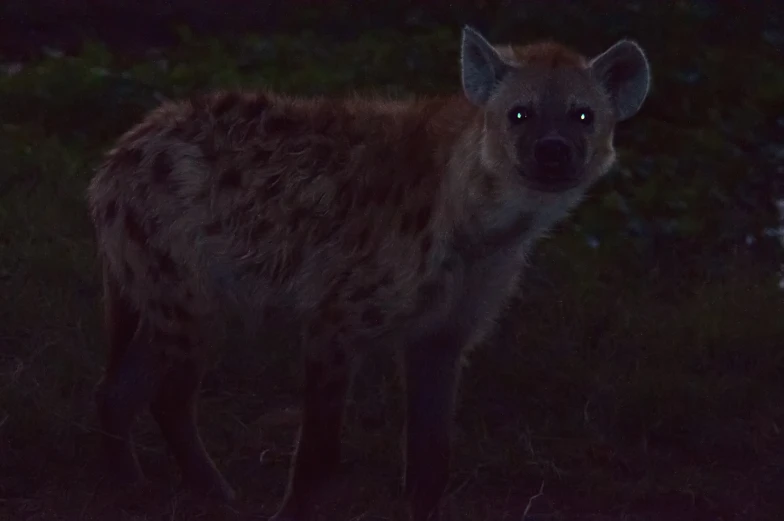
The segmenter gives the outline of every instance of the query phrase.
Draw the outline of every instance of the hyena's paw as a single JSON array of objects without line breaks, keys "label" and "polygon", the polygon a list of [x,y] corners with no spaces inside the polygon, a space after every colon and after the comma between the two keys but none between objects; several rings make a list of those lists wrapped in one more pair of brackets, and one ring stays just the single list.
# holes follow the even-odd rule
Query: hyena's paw
[{"label": "hyena's paw", "polygon": [[104,474],[104,484],[111,488],[129,488],[146,482],[146,477],[139,467],[128,467],[108,469]]},{"label": "hyena's paw", "polygon": [[436,509],[428,515],[421,511],[411,510],[410,513],[410,519],[413,521],[460,521],[461,517],[460,512],[454,500],[450,496],[442,499]]},{"label": "hyena's paw", "polygon": [[207,497],[214,500],[226,502],[233,502],[236,498],[236,493],[226,480],[216,471],[205,474],[192,473],[185,475],[182,480],[182,486],[188,490]]},{"label": "hyena's paw", "polygon": [[133,493],[144,489],[150,483],[135,460],[133,465],[118,465],[114,462],[102,462],[102,469],[98,472],[99,480],[97,484],[97,489],[103,494],[122,494]]},{"label": "hyena's paw", "polygon": [[103,473],[105,485],[112,488],[127,488],[145,482],[146,478],[133,451],[128,447],[128,443],[120,447],[110,447],[106,459],[103,463],[104,472]]},{"label": "hyena's paw", "polygon": [[310,518],[306,517],[299,516],[278,512],[267,521],[310,521]]},{"label": "hyena's paw", "polygon": [[460,512],[456,505],[455,501],[450,498],[446,498],[443,502],[439,512],[440,516],[438,519],[440,521],[458,521],[461,519]]},{"label": "hyena's paw", "polygon": [[282,504],[276,513],[268,521],[311,521],[313,518],[313,510],[312,505],[307,505],[298,504],[292,501],[284,500],[283,506]]}]

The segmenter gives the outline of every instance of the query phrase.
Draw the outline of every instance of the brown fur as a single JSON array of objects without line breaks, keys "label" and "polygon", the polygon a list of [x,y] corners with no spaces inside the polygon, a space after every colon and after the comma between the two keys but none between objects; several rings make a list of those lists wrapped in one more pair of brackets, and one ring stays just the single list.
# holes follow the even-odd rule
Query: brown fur
[{"label": "brown fur", "polygon": [[404,346],[409,403],[406,487],[415,521],[421,521],[437,510],[448,467],[448,430],[460,353],[483,337],[511,294],[530,245],[577,202],[586,188],[613,162],[611,109],[586,73],[586,59],[553,43],[498,51],[528,78],[500,91],[496,105],[502,108],[504,97],[535,97],[569,76],[583,89],[574,93],[599,106],[598,129],[589,141],[584,180],[578,187],[557,193],[536,192],[520,183],[495,107],[478,108],[461,95],[413,101],[296,99],[265,92],[222,92],[162,105],[118,140],[89,186],[89,201],[104,269],[105,301],[112,354],[98,396],[109,459],[123,477],[135,479],[141,475],[132,452],[129,430],[133,416],[148,403],[191,484],[231,498],[232,492],[205,452],[195,427],[195,396],[202,373],[211,324],[232,312],[261,324],[271,309],[282,309],[302,324],[306,379],[302,429],[286,500],[276,519],[306,519],[321,485],[338,461],[342,409],[356,355],[376,345]]}]

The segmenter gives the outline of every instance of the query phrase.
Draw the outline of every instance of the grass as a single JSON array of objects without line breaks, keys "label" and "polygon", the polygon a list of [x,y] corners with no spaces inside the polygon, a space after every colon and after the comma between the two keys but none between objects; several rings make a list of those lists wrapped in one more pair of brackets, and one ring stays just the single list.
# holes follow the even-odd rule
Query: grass
[{"label": "grass", "polygon": [[[595,191],[586,205],[538,248],[519,295],[492,338],[472,356],[464,378],[456,426],[456,458],[451,489],[466,520],[642,520],[715,519],[775,520],[784,509],[780,491],[784,473],[784,320],[784,305],[772,261],[758,251],[726,246],[760,230],[770,217],[760,196],[772,167],[764,151],[775,145],[775,122],[768,118],[784,88],[780,64],[754,46],[702,46],[684,60],[678,42],[650,46],[658,84],[646,112],[620,132],[621,168]],[[129,490],[107,490],[100,479],[92,390],[102,368],[104,349],[99,314],[100,286],[91,229],[84,204],[84,190],[100,154],[120,132],[160,99],[218,86],[266,84],[302,94],[376,88],[394,93],[443,91],[455,83],[456,32],[434,28],[400,44],[384,33],[337,43],[319,36],[250,38],[220,44],[183,33],[180,45],[133,58],[90,43],[78,56],[43,58],[0,80],[0,358],[0,519],[43,520],[262,519],[273,512],[282,494],[297,421],[298,370],[296,354],[285,333],[260,343],[237,338],[204,380],[200,422],[209,449],[242,497],[233,506],[214,504],[176,490],[177,472],[152,421],[144,416],[135,430],[140,456],[152,483]],[[343,474],[324,519],[404,519],[399,495],[401,410],[400,389],[388,353],[372,353],[357,383],[346,426]],[[745,60],[754,88],[744,90],[729,73],[728,58]],[[714,80],[680,84],[674,71],[689,66]],[[648,232],[631,235],[632,223]],[[742,198],[758,203],[749,211]]]}]

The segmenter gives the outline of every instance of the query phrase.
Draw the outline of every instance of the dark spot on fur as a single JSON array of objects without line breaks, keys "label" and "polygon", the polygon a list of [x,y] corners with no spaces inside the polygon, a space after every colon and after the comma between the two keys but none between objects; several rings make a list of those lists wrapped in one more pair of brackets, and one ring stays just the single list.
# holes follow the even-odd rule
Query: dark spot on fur
[{"label": "dark spot on fur", "polygon": [[213,138],[209,135],[198,141],[198,146],[206,163],[210,165],[214,165],[217,161],[218,157],[218,150],[215,143]]},{"label": "dark spot on fur", "polygon": [[429,222],[430,217],[432,209],[428,204],[419,209],[416,216],[416,228],[417,232],[420,232],[426,228]]},{"label": "dark spot on fur", "polygon": [[360,287],[351,292],[348,297],[351,302],[359,302],[367,299],[374,295],[378,287],[375,285],[369,285],[371,286]]},{"label": "dark spot on fur", "polygon": [[400,232],[403,234],[407,234],[413,230],[414,220],[415,222],[415,217],[410,213],[404,213],[401,219],[400,226]]},{"label": "dark spot on fur", "polygon": [[341,122],[340,123],[341,115],[336,114],[334,110],[327,105],[321,105],[311,112],[311,124],[314,134],[328,135],[339,129]]},{"label": "dark spot on fur", "polygon": [[352,277],[353,271],[352,269],[344,269],[341,273],[337,278],[335,286],[340,289],[344,287],[350,278]]},{"label": "dark spot on fur", "polygon": [[217,94],[212,105],[212,111],[216,118],[220,118],[236,107],[240,103],[241,97],[238,92],[231,91],[229,92],[224,92]]},{"label": "dark spot on fur", "polygon": [[255,215],[256,203],[253,199],[248,199],[242,204],[232,209],[228,219],[230,223],[233,220],[243,220],[247,219],[249,215]]},{"label": "dark spot on fur", "polygon": [[341,325],[337,330],[335,334],[336,339],[337,338],[341,338],[341,339],[345,337],[349,330],[349,327],[346,325]]},{"label": "dark spot on fur", "polygon": [[373,194],[371,186],[364,186],[360,191],[358,195],[356,203],[359,208],[363,208],[368,207],[372,199]]},{"label": "dark spot on fur", "polygon": [[432,247],[433,239],[431,234],[427,234],[422,238],[421,245],[421,250],[423,255],[427,255]]},{"label": "dark spot on fur", "polygon": [[324,384],[322,392],[326,401],[336,401],[341,399],[345,390],[345,385],[342,381],[338,380],[334,380]]},{"label": "dark spot on fur", "polygon": [[368,243],[370,235],[370,228],[364,228],[360,233],[357,240],[357,248],[360,250],[364,250]]},{"label": "dark spot on fur", "polygon": [[155,255],[157,262],[162,274],[169,276],[177,276],[177,267],[174,261],[170,255],[166,252],[160,250],[156,250]]},{"label": "dark spot on fur", "polygon": [[313,320],[309,325],[307,330],[309,338],[314,338],[319,336],[321,334],[326,330],[326,323],[322,320]]},{"label": "dark spot on fur", "polygon": [[173,316],[173,312],[172,307],[167,304],[161,303],[159,305],[159,309],[161,313],[166,320],[171,320]]},{"label": "dark spot on fur", "polygon": [[376,306],[371,305],[366,308],[363,312],[361,316],[361,320],[367,325],[381,325],[383,321],[384,317],[382,311]]},{"label": "dark spot on fur", "polygon": [[334,303],[339,300],[338,298],[342,291],[345,285],[339,278],[338,280],[331,285],[327,293],[323,297],[320,304],[321,308],[326,311],[322,311],[322,319],[325,315],[334,314]]},{"label": "dark spot on fur", "polygon": [[106,205],[104,215],[106,225],[111,225],[115,218],[117,214],[118,208],[117,202],[114,200],[110,200]]},{"label": "dark spot on fur", "polygon": [[142,246],[146,245],[147,237],[141,225],[131,210],[126,210],[124,221],[124,223],[127,235],[130,240]]},{"label": "dark spot on fur", "polygon": [[334,215],[335,223],[342,223],[347,217],[351,209],[351,205],[350,196],[346,195],[342,195],[336,204],[337,210]]},{"label": "dark spot on fur", "polygon": [[210,191],[206,188],[201,188],[194,196],[194,200],[197,202],[203,202],[207,201],[210,195]]},{"label": "dark spot on fur", "polygon": [[457,267],[457,261],[456,256],[452,254],[443,259],[441,265],[442,269],[446,272],[450,272],[454,271]]},{"label": "dark spot on fur", "polygon": [[292,117],[282,112],[278,112],[273,114],[269,114],[264,121],[263,126],[264,129],[267,133],[280,135],[281,134],[288,134],[288,135],[296,133],[297,129],[300,125],[299,122],[295,121]]},{"label": "dark spot on fur", "polygon": [[325,374],[324,364],[320,361],[312,361],[306,364],[306,380],[305,384],[306,390],[314,391],[320,388]]},{"label": "dark spot on fur", "polygon": [[282,182],[281,175],[277,174],[269,177],[265,180],[261,188],[259,188],[259,197],[263,199],[271,199],[275,197],[281,193],[283,184]]},{"label": "dark spot on fur", "polygon": [[322,171],[327,169],[327,168],[332,162],[334,158],[334,152],[333,147],[330,143],[318,141],[311,144],[310,151],[310,158],[316,168]]},{"label": "dark spot on fur", "polygon": [[299,268],[303,261],[303,256],[301,250],[294,248],[287,257],[280,260],[275,264],[272,275],[276,280],[285,281],[290,280]]},{"label": "dark spot on fur", "polygon": [[235,189],[240,188],[242,179],[241,171],[233,165],[222,172],[218,184],[219,188],[224,189]]},{"label": "dark spot on fur", "polygon": [[269,106],[269,103],[265,96],[258,94],[246,100],[242,107],[242,114],[245,119],[251,120],[255,120],[260,118]]},{"label": "dark spot on fur", "polygon": [[185,308],[178,304],[172,307],[173,313],[176,319],[182,322],[186,322],[192,320],[192,316],[190,312],[188,312]]},{"label": "dark spot on fur", "polygon": [[432,247],[433,240],[432,235],[429,233],[423,237],[421,244],[421,257],[419,269],[419,272],[422,273],[426,272],[428,264],[428,259],[430,251]]},{"label": "dark spot on fur", "polygon": [[335,306],[329,306],[323,311],[322,316],[323,320],[329,324],[336,324],[345,321],[345,314],[343,310]]},{"label": "dark spot on fur", "polygon": [[484,176],[482,179],[482,188],[484,197],[488,198],[493,199],[497,191],[497,183],[494,177],[488,176]]},{"label": "dark spot on fur", "polygon": [[155,183],[163,184],[167,181],[173,169],[173,165],[170,157],[167,152],[160,152],[154,158],[152,166],[152,178]]},{"label": "dark spot on fur", "polygon": [[217,220],[202,227],[204,234],[208,236],[212,236],[220,234],[223,228],[223,225],[221,221]]},{"label": "dark spot on fur", "polygon": [[256,222],[251,231],[251,238],[255,241],[260,241],[266,238],[269,233],[272,229],[272,224],[269,220],[265,219],[261,219]]},{"label": "dark spot on fur", "polygon": [[444,288],[442,282],[430,282],[421,286],[418,292],[417,299],[417,312],[420,312],[433,306],[434,303],[443,292]]},{"label": "dark spot on fur", "polygon": [[289,222],[289,228],[291,232],[295,232],[308,218],[309,214],[308,210],[302,207],[296,207],[290,215]]},{"label": "dark spot on fur", "polygon": [[384,287],[392,285],[394,282],[394,278],[391,272],[386,272],[379,282],[379,286]]},{"label": "dark spot on fur", "polygon": [[177,347],[184,351],[190,351],[191,343],[186,335],[179,333],[173,333],[161,330],[162,329],[155,329],[152,336],[153,342],[165,345]]},{"label": "dark spot on fur", "polygon": [[253,150],[253,162],[258,165],[262,165],[268,163],[272,156],[273,152],[264,148],[258,147]]},{"label": "dark spot on fur", "polygon": [[378,206],[383,206],[386,202],[390,192],[390,187],[388,186],[380,185],[375,187],[373,191],[372,202]]},{"label": "dark spot on fur", "polygon": [[422,175],[418,169],[410,175],[407,180],[408,182],[407,188],[410,190],[416,189],[427,177]]},{"label": "dark spot on fur", "polygon": [[265,321],[273,320],[283,318],[285,318],[284,314],[285,312],[284,308],[278,305],[268,304],[262,308],[261,313],[262,319]]},{"label": "dark spot on fur", "polygon": [[158,269],[151,266],[148,270],[148,275],[153,282],[153,283],[157,283],[160,282],[161,275]]},{"label": "dark spot on fur", "polygon": [[402,203],[404,194],[404,187],[402,184],[398,184],[393,190],[391,198],[391,202],[394,207],[400,207]]},{"label": "dark spot on fur", "polygon": [[205,111],[207,107],[207,101],[204,94],[194,94],[189,100],[192,110],[195,115],[199,115]]},{"label": "dark spot on fur", "polygon": [[340,366],[345,365],[347,358],[345,351],[342,349],[335,349],[333,353],[333,364]]},{"label": "dark spot on fur", "polygon": [[135,274],[130,265],[126,262],[125,261],[124,266],[125,280],[127,284],[131,284],[134,282],[135,278]]},{"label": "dark spot on fur", "polygon": [[156,218],[151,218],[153,219],[148,219],[147,224],[147,228],[150,235],[156,234],[158,230],[160,225],[159,220]]}]

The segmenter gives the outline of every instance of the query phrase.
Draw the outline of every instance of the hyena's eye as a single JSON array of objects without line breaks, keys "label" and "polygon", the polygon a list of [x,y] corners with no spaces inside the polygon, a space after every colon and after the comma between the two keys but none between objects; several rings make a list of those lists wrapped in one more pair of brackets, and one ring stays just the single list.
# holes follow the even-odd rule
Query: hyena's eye
[{"label": "hyena's eye", "polygon": [[571,118],[580,123],[586,125],[591,125],[594,119],[594,113],[590,108],[586,107],[578,107],[571,110],[570,113]]},{"label": "hyena's eye", "polygon": [[513,125],[521,123],[531,119],[533,116],[533,111],[530,107],[524,106],[517,106],[512,108],[509,112],[508,116],[510,121]]}]

